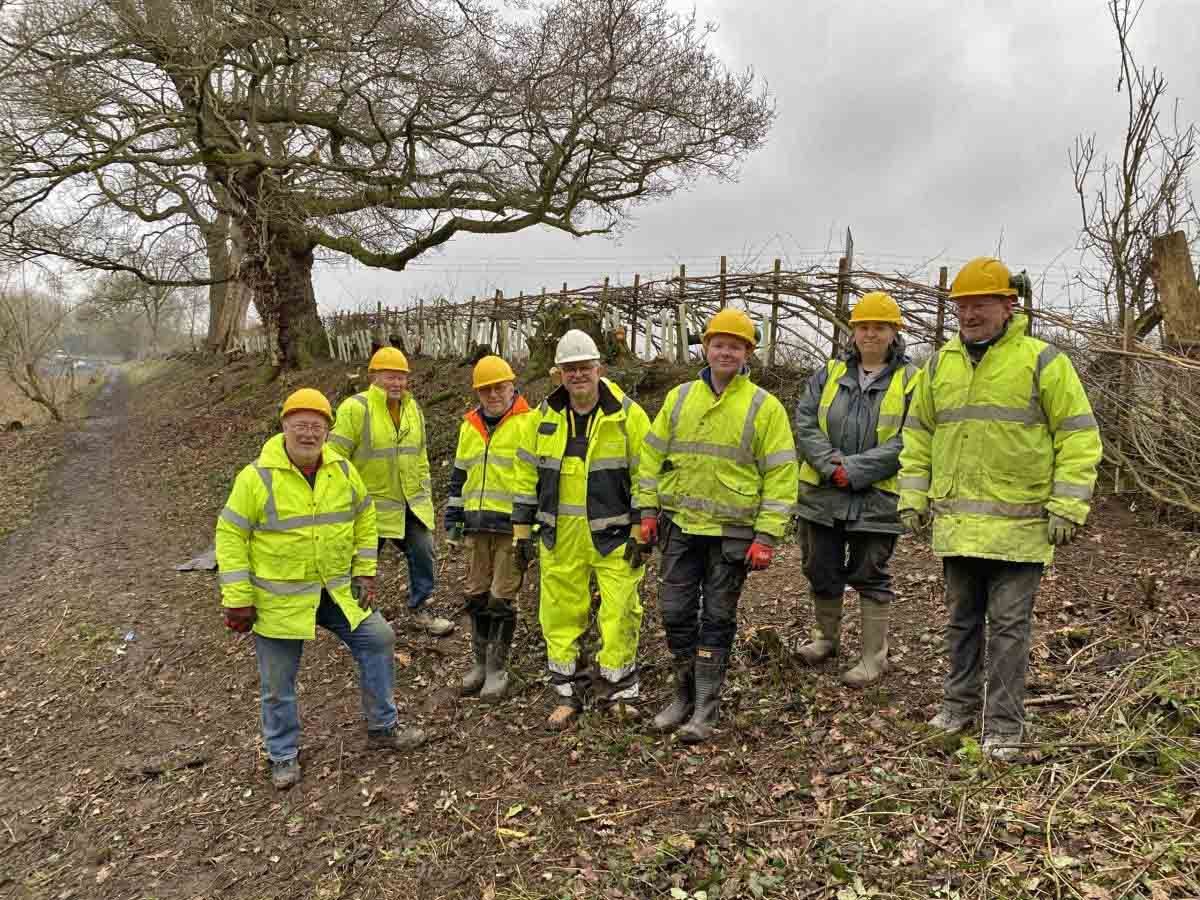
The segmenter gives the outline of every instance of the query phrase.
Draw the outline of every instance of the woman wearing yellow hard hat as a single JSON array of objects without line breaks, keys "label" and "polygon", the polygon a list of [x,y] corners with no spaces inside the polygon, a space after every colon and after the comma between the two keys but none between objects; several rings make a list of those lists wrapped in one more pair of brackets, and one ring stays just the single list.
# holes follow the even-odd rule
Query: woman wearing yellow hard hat
[{"label": "woman wearing yellow hard hat", "polygon": [[887,668],[889,605],[894,596],[888,567],[897,536],[903,532],[897,513],[899,460],[903,422],[919,371],[906,355],[900,309],[894,298],[883,292],[865,293],[852,312],[853,341],[849,350],[814,373],[796,408],[795,423],[798,451],[803,461],[798,502],[805,573],[810,583],[816,622],[814,639],[799,649],[800,657],[811,666],[838,654],[844,589],[849,586],[858,591],[862,621],[862,656],[856,665],[841,675],[843,683],[860,687],[876,681]]}]

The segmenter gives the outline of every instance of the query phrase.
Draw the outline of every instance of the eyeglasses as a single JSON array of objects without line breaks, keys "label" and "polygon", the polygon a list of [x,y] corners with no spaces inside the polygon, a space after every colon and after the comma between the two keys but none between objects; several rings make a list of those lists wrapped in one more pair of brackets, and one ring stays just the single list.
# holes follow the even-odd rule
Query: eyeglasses
[{"label": "eyeglasses", "polygon": [[315,424],[289,423],[285,426],[285,430],[300,434],[306,434],[319,435],[323,434],[328,430],[328,426],[319,423]]}]

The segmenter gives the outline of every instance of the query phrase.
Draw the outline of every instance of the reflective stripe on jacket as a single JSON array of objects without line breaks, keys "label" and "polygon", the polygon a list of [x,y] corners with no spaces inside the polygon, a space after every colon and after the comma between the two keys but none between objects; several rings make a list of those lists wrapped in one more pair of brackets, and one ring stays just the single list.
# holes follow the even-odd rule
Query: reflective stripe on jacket
[{"label": "reflective stripe on jacket", "polygon": [[376,502],[380,537],[404,538],[406,506],[431,530],[435,527],[429,462],[427,454],[425,420],[421,410],[411,393],[406,393],[400,405],[399,425],[393,421],[388,408],[386,391],[372,384],[365,392],[352,396],[339,405],[336,422],[329,439],[331,447],[354,463]]},{"label": "reflective stripe on jacket", "polygon": [[[836,521],[846,522],[846,530],[897,534],[902,531],[897,512],[899,456],[902,444],[900,431],[920,370],[908,361],[902,337],[897,335],[882,372],[863,390],[859,381],[860,357],[855,349],[842,359],[832,360],[813,374],[795,409],[795,427],[798,453],[804,460],[800,473],[801,485],[797,508],[800,518],[831,528]],[[830,478],[837,465],[833,459],[839,456],[851,485],[849,491],[832,486]]]},{"label": "reflective stripe on jacket", "polygon": [[913,398],[904,433],[900,478],[900,509],[924,509],[931,504],[935,516],[933,546],[935,553],[1029,562],[1051,562],[1054,553],[1046,532],[1048,511],[1082,525],[1086,520],[1102,450],[1100,433],[1085,392],[1069,358],[1053,346],[1027,335],[1027,317],[1018,313],[976,366],[957,335],[928,361]]},{"label": "reflective stripe on jacket", "polygon": [[645,441],[637,502],[644,512],[663,509],[685,533],[753,539],[772,545],[785,534],[797,497],[797,466],[794,440],[785,409],[777,398],[742,374],[736,375],[719,395],[713,392],[704,369],[700,377],[669,391]]},{"label": "reflective stripe on jacket", "polygon": [[[605,556],[628,539],[631,525],[641,523],[631,489],[639,469],[639,454],[650,422],[642,407],[624,394],[618,386],[602,377],[599,387],[599,402],[591,427],[586,458],[587,474],[586,505],[560,504],[559,479],[568,439],[570,408],[567,388],[559,387],[539,405],[528,425],[526,446],[519,450],[517,491],[522,497],[514,503],[513,524],[540,524],[541,539],[546,547],[554,548],[558,515],[586,516],[595,548]],[[535,504],[528,503],[531,496],[536,498]]]},{"label": "reflective stripe on jacket", "polygon": [[321,590],[327,590],[354,629],[369,613],[355,602],[349,589],[352,575],[375,575],[377,555],[376,513],[365,484],[354,467],[325,446],[313,488],[286,455],[283,435],[276,435],[265,444],[257,461],[241,470],[216,525],[216,553],[223,606],[230,607],[256,606],[254,631],[268,638],[313,639]]},{"label": "reflective stripe on jacket", "polygon": [[[532,412],[523,396],[517,395],[512,406],[490,434],[479,408],[467,414],[461,424],[445,515],[447,531],[456,523],[463,523],[467,532],[484,531],[488,532],[511,533],[511,519],[514,500],[519,498],[517,491],[516,453],[526,442],[526,430]],[[528,495],[523,498],[527,504],[536,504],[536,496]]]}]

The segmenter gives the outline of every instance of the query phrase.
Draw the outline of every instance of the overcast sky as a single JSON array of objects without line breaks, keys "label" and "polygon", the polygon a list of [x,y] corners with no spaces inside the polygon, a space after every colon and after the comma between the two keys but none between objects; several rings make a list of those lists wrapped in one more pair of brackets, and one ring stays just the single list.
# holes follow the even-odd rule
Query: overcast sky
[{"label": "overcast sky", "polygon": [[[737,184],[704,181],[640,212],[619,239],[575,239],[547,229],[493,237],[461,236],[399,273],[333,265],[319,270],[316,286],[321,310],[348,309],[365,302],[401,306],[419,296],[535,292],[542,286],[596,284],[607,274],[616,283],[661,276],[683,261],[694,275],[715,272],[722,252],[735,267],[752,263],[765,271],[777,256],[796,265],[837,256],[847,225],[854,231],[856,266],[926,274],[998,249],[1008,263],[1040,275],[1056,260],[1045,281],[1049,301],[1079,259],[1074,249],[1080,217],[1067,155],[1077,135],[1095,133],[1102,148],[1119,151],[1126,99],[1115,93],[1119,56],[1103,0],[920,2],[916,0],[853,0],[782,3],[777,0],[701,0],[697,14],[720,25],[714,44],[730,68],[752,67],[771,86],[779,113],[766,147],[746,160]],[[1187,122],[1200,120],[1200,12],[1196,0],[1147,0],[1131,41],[1140,64],[1160,66]]]}]

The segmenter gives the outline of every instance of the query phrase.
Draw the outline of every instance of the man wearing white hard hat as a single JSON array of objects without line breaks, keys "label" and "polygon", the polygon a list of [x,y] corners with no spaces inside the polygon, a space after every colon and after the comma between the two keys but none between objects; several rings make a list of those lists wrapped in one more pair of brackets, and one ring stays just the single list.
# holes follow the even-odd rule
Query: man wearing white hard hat
[{"label": "man wearing white hard hat", "polygon": [[[549,671],[557,702],[548,722],[551,727],[564,728],[579,714],[591,687],[602,707],[628,714],[639,696],[637,653],[643,612],[638,591],[645,570],[640,554],[628,552],[640,542],[640,515],[632,500],[640,447],[651,424],[644,410],[601,374],[600,353],[593,339],[581,330],[569,330],[559,341],[554,359],[563,381],[534,411],[527,445],[517,452],[518,481],[512,519],[519,555],[526,555],[533,523],[539,524],[540,620],[547,646]],[[580,658],[580,640],[588,626],[591,601],[590,582],[594,574],[602,597],[597,619],[603,647],[598,654],[600,681],[592,686]]]}]

